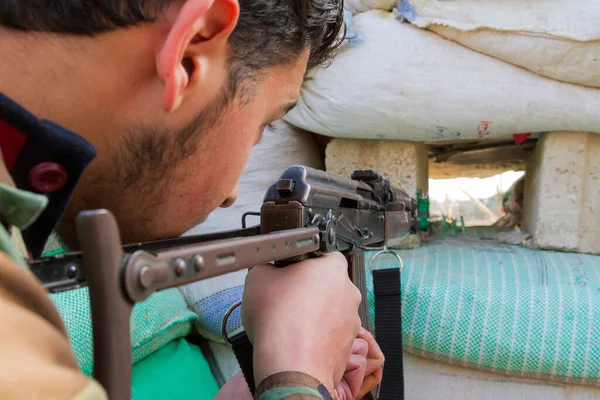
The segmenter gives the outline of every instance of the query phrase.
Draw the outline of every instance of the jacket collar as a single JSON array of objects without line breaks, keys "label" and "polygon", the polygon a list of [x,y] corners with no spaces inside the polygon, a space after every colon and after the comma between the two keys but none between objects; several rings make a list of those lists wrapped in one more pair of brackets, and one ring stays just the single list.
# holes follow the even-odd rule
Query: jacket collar
[{"label": "jacket collar", "polygon": [[36,258],[40,256],[49,237],[63,214],[75,188],[85,169],[96,156],[96,152],[92,145],[80,136],[52,122],[38,118],[0,92],[0,148],[3,160],[0,170],[0,181],[24,191],[44,196],[48,199],[48,204],[38,218],[23,231],[23,238],[30,253]]},{"label": "jacket collar", "polygon": [[14,182],[11,176],[8,171],[6,166],[4,162],[2,151],[0,151],[0,183],[4,184],[10,187],[15,187]]}]

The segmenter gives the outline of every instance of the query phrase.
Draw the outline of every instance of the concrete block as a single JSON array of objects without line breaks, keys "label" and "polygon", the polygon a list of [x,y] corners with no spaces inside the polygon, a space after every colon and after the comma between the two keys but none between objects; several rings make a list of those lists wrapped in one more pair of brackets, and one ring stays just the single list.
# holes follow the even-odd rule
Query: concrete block
[{"label": "concrete block", "polygon": [[493,162],[477,164],[470,164],[468,165],[452,163],[437,163],[434,158],[429,161],[429,179],[444,179],[467,178],[486,178],[501,174],[507,171],[524,171],[526,168],[526,161]]},{"label": "concrete block", "polygon": [[543,135],[538,143],[535,151],[528,163],[525,181],[525,194],[523,212],[523,229],[532,235],[533,242],[538,248],[587,253],[600,254],[600,157],[600,135],[590,133],[570,132],[553,132]]},{"label": "concrete block", "polygon": [[356,169],[373,169],[392,181],[393,185],[405,191],[415,198],[418,189],[422,189],[424,193],[428,193],[428,157],[427,146],[422,143],[408,142],[393,140],[336,139],[330,141],[327,146],[325,162],[327,171],[348,176]]}]

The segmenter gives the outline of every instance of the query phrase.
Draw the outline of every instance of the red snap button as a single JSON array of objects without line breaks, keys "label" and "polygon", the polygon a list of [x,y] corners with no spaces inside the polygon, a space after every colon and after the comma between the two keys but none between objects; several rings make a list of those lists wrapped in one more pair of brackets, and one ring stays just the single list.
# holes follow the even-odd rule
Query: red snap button
[{"label": "red snap button", "polygon": [[66,184],[68,177],[66,169],[60,164],[49,162],[45,162],[37,165],[30,170],[29,175],[29,182],[33,189],[40,193],[50,193],[61,189]]}]

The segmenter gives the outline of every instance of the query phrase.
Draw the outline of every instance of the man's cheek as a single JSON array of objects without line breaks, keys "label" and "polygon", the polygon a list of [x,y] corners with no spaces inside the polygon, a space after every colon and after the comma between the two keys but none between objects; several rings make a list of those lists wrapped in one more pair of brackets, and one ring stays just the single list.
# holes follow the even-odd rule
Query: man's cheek
[{"label": "man's cheek", "polygon": [[202,219],[206,218],[213,210],[217,208],[226,197],[216,186],[213,182],[205,182],[199,180],[197,181],[188,183],[179,201],[180,209],[191,218]]}]

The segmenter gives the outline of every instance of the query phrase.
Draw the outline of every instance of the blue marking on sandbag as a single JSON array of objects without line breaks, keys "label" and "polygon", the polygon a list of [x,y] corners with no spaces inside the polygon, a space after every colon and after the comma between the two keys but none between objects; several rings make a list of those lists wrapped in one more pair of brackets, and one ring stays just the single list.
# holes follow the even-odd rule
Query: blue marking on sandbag
[{"label": "blue marking on sandbag", "polygon": [[[214,335],[221,335],[221,325],[223,317],[231,305],[242,299],[244,286],[237,286],[231,288],[225,289],[210,296],[199,300],[194,305],[194,312],[199,316],[201,325],[206,329],[210,330]],[[238,307],[232,313],[228,319],[227,328],[230,332],[242,326],[240,307]]]},{"label": "blue marking on sandbag", "polygon": [[434,139],[440,139],[452,137],[459,137],[461,136],[461,132],[456,131],[452,131],[445,127],[441,126],[435,126],[434,129],[434,135],[431,137]]},{"label": "blue marking on sandbag", "polygon": [[344,9],[344,19],[346,26],[346,39],[349,41],[353,41],[357,39],[358,39],[358,35],[354,29],[352,12],[346,9]]},{"label": "blue marking on sandbag", "polygon": [[408,0],[400,0],[397,5],[398,11],[397,15],[405,19],[410,22],[412,22],[417,19],[418,16],[416,11],[413,6],[412,6]]},{"label": "blue marking on sandbag", "polygon": [[440,126],[436,126],[435,129],[435,134],[434,138],[437,139],[443,138],[445,137],[445,133],[448,129],[445,127]]}]

